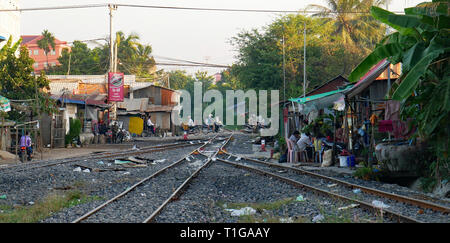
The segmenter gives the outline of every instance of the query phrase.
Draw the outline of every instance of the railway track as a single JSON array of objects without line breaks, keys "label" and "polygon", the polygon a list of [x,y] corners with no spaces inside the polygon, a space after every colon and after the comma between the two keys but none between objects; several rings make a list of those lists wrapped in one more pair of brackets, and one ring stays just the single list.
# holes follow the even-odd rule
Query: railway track
[{"label": "railway track", "polygon": [[[227,164],[281,180],[292,185],[314,191],[314,192],[347,201],[371,211],[375,213],[380,212],[380,208],[373,205],[374,201],[388,201],[389,208],[383,208],[384,215],[399,222],[412,222],[417,223],[430,222],[430,218],[436,219],[440,222],[449,222],[448,214],[450,209],[445,206],[433,203],[387,192],[350,183],[334,178],[296,168],[238,156],[224,150],[216,160]],[[358,190],[357,194],[352,190]]]},{"label": "railway track", "polygon": [[[193,179],[206,167],[214,160],[216,155],[225,145],[231,137],[219,139],[217,135],[182,158],[134,184],[121,193],[71,222],[73,223],[88,222],[121,222],[123,218],[127,218],[127,222],[133,221],[140,222],[152,222],[155,218],[164,208],[168,204],[179,197]],[[145,218],[145,215],[151,215]]]},{"label": "railway track", "polygon": [[21,163],[8,166],[0,168],[0,170],[4,170],[13,169],[17,168],[19,172],[38,168],[49,167],[58,165],[86,160],[94,160],[110,158],[127,156],[131,156],[160,151],[198,145],[204,143],[201,141],[195,141],[197,142],[189,141],[184,142],[179,142],[161,145],[152,146],[148,146],[137,149],[124,150],[115,152],[105,152],[95,155],[91,155],[60,160],[44,161],[37,161],[25,163]]}]

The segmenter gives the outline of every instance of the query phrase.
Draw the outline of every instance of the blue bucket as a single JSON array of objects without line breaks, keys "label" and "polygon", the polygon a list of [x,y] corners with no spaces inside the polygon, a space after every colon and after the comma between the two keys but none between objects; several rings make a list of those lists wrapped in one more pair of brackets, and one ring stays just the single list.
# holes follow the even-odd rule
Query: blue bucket
[{"label": "blue bucket", "polygon": [[350,167],[355,167],[355,156],[353,155],[349,156],[347,158],[347,166]]}]

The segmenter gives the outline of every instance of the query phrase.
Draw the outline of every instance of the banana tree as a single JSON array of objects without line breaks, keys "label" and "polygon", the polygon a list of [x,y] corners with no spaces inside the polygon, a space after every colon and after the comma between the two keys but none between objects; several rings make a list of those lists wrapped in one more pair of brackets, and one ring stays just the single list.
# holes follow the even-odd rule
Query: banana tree
[{"label": "banana tree", "polygon": [[417,135],[431,144],[436,156],[431,165],[432,173],[438,178],[444,168],[448,177],[449,160],[448,155],[450,124],[450,72],[449,66],[450,40],[450,1],[435,0],[431,2],[421,3],[414,7],[405,9],[405,15],[398,15],[375,6],[371,7],[371,14],[381,22],[388,25],[396,31],[384,38],[376,47],[352,72],[349,77],[350,82],[356,82],[374,65],[385,58],[393,64],[402,63],[402,74],[392,86],[386,97],[402,102],[401,113],[403,117],[412,117],[418,129]]}]

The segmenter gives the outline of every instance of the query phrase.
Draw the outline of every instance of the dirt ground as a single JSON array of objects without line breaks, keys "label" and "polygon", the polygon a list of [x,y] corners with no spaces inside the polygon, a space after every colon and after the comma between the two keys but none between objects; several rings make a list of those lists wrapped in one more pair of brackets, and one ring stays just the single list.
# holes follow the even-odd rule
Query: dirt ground
[{"label": "dirt ground", "polygon": [[[121,150],[131,149],[134,144],[94,144],[86,147],[74,148],[52,148],[54,149],[43,148],[41,154],[40,151],[33,151],[33,161],[42,160],[49,160],[62,159],[87,155],[94,152],[114,151]],[[0,159],[0,165],[5,164],[14,164],[19,162],[18,159],[14,160],[6,160]]]}]

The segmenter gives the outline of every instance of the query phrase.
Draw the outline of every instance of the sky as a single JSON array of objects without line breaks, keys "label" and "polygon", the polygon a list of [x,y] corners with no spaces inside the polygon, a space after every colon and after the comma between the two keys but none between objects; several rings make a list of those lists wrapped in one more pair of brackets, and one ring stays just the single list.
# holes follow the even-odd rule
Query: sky
[{"label": "sky", "polygon": [[[141,43],[151,45],[157,62],[170,62],[158,57],[166,57],[214,64],[229,65],[236,61],[235,57],[237,53],[229,42],[232,37],[245,30],[259,29],[271,23],[282,15],[278,13],[221,12],[209,11],[199,11],[119,7],[113,16],[113,32],[121,30],[126,34],[135,33],[139,35]],[[60,40],[71,42],[75,40],[86,40],[109,37],[109,11],[107,7],[91,8],[60,10],[23,11],[21,17],[21,35],[38,35],[46,28]],[[304,8],[309,4],[327,5],[324,0],[186,0],[141,0],[129,1],[71,0],[20,0],[20,8],[46,7],[112,3],[164,6],[212,8],[245,9],[263,9],[296,11]],[[389,11],[401,11],[406,7],[414,6],[424,0],[392,0],[389,6]],[[193,75],[197,70],[206,71],[211,75],[222,70],[217,68],[181,67],[158,66],[158,70],[163,68],[167,71],[177,69],[182,69]]]}]

